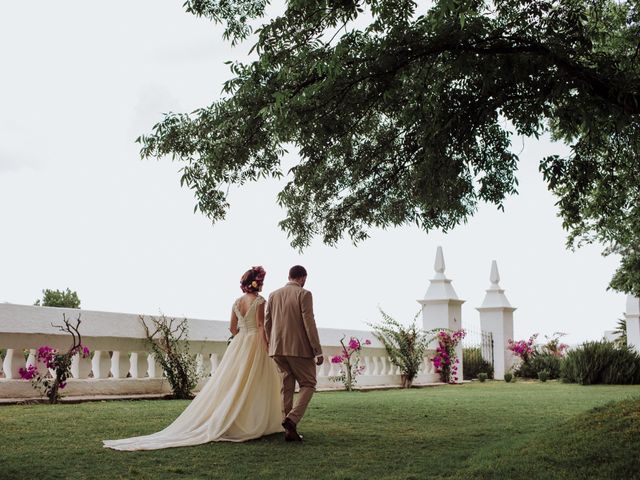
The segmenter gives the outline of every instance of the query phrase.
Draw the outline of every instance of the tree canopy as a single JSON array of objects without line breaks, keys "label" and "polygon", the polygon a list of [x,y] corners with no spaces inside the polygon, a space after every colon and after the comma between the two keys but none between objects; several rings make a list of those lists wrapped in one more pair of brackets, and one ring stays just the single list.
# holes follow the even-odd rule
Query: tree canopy
[{"label": "tree canopy", "polygon": [[[555,195],[570,247],[597,241],[605,246],[604,254],[618,253],[622,262],[612,281],[613,289],[640,294],[640,4],[622,0],[438,0],[426,3],[409,0],[289,0],[276,15],[266,15],[268,0],[187,0],[186,11],[225,24],[225,38],[231,42],[253,41],[253,56],[244,62],[230,64],[233,77],[225,83],[222,98],[192,113],[170,113],[139,140],[144,158],[169,156],[183,163],[180,182],[195,191],[197,207],[213,221],[223,219],[228,208],[226,186],[275,177],[287,180],[277,199],[288,213],[279,225],[287,232],[294,247],[305,248],[316,235],[331,245],[346,236],[357,242],[367,238],[370,228],[416,224],[426,231],[439,228],[445,232],[474,214],[480,201],[502,207],[505,198],[517,192],[518,155],[510,148],[513,134],[536,137],[546,133],[570,146],[570,155],[540,158],[540,172]],[[298,162],[286,172],[281,163],[287,148],[295,148]]]},{"label": "tree canopy", "polygon": [[42,300],[38,299],[33,305],[40,306],[72,308],[79,309],[81,303],[76,291],[71,291],[68,287],[65,291],[46,289],[42,291],[43,295]]}]

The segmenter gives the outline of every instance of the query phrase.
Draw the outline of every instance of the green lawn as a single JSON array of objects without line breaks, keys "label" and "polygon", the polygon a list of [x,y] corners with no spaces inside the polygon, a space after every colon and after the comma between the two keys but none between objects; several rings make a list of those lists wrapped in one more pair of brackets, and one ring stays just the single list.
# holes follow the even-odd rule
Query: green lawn
[{"label": "green lawn", "polygon": [[0,478],[109,478],[235,478],[314,479],[395,478],[408,479],[441,478],[452,479],[485,478],[507,479],[594,478],[640,478],[640,386],[578,386],[553,382],[475,383],[466,385],[389,391],[317,393],[299,429],[305,436],[304,444],[285,443],[279,434],[243,444],[215,443],[200,446],[145,452],[118,452],[102,448],[101,440],[145,434],[164,428],[186,406],[186,401],[129,401],[85,403],[81,404],[8,406],[0,407]]}]

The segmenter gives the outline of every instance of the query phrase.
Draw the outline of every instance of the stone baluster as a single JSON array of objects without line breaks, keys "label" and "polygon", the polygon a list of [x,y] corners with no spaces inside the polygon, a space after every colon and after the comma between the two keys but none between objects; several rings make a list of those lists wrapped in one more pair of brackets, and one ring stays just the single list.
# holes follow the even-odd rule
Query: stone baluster
[{"label": "stone baluster", "polygon": [[379,365],[380,365],[378,356],[377,358],[376,356],[372,357],[372,375],[380,375],[380,369]]},{"label": "stone baluster", "polygon": [[330,372],[332,363],[331,364],[330,358],[326,358],[322,366],[323,368],[323,372],[322,376],[325,377],[326,377],[330,376]]},{"label": "stone baluster", "polygon": [[111,371],[113,378],[125,378],[129,372],[130,364],[130,360],[128,356],[127,352],[119,351],[113,351],[111,359]]},{"label": "stone baluster", "polygon": [[74,379],[84,379],[88,378],[90,373],[92,369],[91,360],[90,356],[83,358],[80,353],[76,353],[72,358],[71,369],[71,374]]},{"label": "stone baluster", "polygon": [[163,370],[160,364],[156,359],[155,354],[151,353],[147,357],[147,369],[149,378],[161,378],[163,375]]},{"label": "stone baluster", "polygon": [[23,353],[21,349],[8,349],[6,353],[5,358],[3,362],[3,370],[5,374],[5,378],[10,379],[20,379],[20,376],[19,372],[20,368],[25,368],[26,364]]},{"label": "stone baluster", "polygon": [[198,367],[203,377],[208,377],[211,375],[212,371],[211,353],[202,353],[198,355]]},{"label": "stone baluster", "polygon": [[380,357],[381,367],[380,371],[380,375],[386,375],[387,373],[387,358],[385,357]]},{"label": "stone baluster", "polygon": [[108,378],[110,369],[110,359],[108,351],[95,350],[92,360],[92,364],[93,378],[98,379],[104,379]]},{"label": "stone baluster", "polygon": [[148,353],[143,351],[141,352],[132,352],[130,358],[130,368],[131,378],[143,378],[146,376],[148,368]]},{"label": "stone baluster", "polygon": [[366,375],[373,375],[371,357],[369,356],[365,356],[364,359],[363,358],[365,368],[364,373]]},{"label": "stone baluster", "polygon": [[217,369],[219,365],[219,355],[215,353],[213,353],[210,358],[211,366],[211,373],[213,374]]}]

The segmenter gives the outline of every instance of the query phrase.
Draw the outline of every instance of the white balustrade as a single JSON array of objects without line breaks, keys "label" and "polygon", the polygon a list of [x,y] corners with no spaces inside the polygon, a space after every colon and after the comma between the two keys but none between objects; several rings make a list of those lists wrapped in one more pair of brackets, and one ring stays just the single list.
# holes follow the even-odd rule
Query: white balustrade
[{"label": "white balustrade", "polygon": [[[84,358],[77,353],[72,359],[71,376],[63,393],[67,395],[124,395],[146,393],[170,393],[170,388],[159,363],[148,347],[144,330],[137,315],[6,304],[0,304],[0,349],[6,349],[0,361],[4,378],[0,375],[0,398],[26,398],[38,395],[30,383],[20,379],[19,369],[37,363],[36,349],[44,344],[65,352],[70,346],[70,337],[51,327],[51,323],[59,323],[63,312],[70,320],[81,314],[82,344],[92,351],[92,356]],[[201,373],[206,376],[216,372],[227,346],[228,326],[226,322],[199,320],[189,320],[189,344]],[[357,379],[357,386],[400,385],[399,368],[391,363],[382,345],[375,339],[362,350],[360,360],[364,369]],[[341,337],[373,338],[371,332],[318,328],[325,360],[317,369],[318,388],[343,388],[342,384],[329,379],[340,374],[341,364],[331,364],[331,357],[341,353],[340,342]],[[436,375],[425,368],[421,383],[437,381]],[[37,364],[39,371],[46,371],[46,366]],[[28,350],[29,354],[27,361],[23,352]]]}]

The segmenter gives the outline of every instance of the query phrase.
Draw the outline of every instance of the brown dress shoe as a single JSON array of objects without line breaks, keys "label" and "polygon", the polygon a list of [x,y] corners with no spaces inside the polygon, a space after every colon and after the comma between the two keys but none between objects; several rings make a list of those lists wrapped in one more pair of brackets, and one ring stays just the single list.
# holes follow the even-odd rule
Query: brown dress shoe
[{"label": "brown dress shoe", "polygon": [[285,441],[302,441],[303,439],[302,435],[298,434],[297,430],[296,425],[290,418],[284,418],[286,419],[281,423],[285,430]]}]

